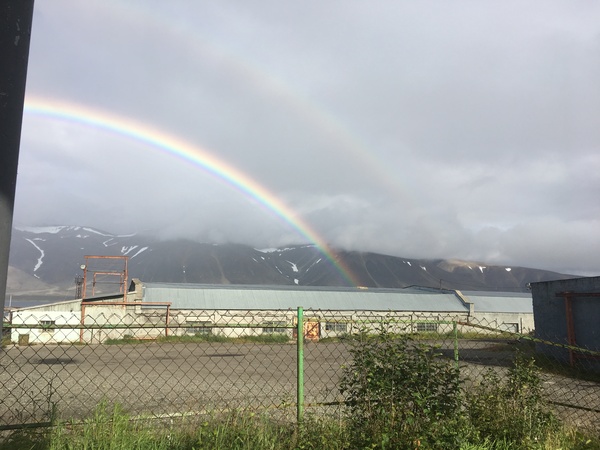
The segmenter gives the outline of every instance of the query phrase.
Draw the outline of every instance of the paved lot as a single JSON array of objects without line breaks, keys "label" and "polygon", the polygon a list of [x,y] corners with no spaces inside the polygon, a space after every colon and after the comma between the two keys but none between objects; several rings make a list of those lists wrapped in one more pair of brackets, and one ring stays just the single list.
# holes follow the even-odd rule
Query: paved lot
[{"label": "paved lot", "polygon": [[[219,343],[148,343],[126,345],[42,346],[19,347],[10,346],[0,351],[0,425],[46,421],[53,409],[63,418],[78,418],[88,416],[102,400],[121,403],[131,414],[170,414],[242,407],[265,408],[287,405],[282,411],[292,419],[295,413],[297,352],[295,345],[285,344],[277,345]],[[308,411],[322,403],[341,401],[337,388],[341,367],[349,362],[350,356],[345,345],[340,343],[306,343],[305,348],[305,392]],[[588,409],[560,408],[561,412],[578,423],[596,423],[600,414],[590,410],[600,410],[600,388],[598,383],[549,374],[544,380],[552,401],[584,407]],[[477,340],[460,342],[460,371],[474,383],[488,367],[505,372],[514,353],[503,343]],[[441,347],[446,356],[453,358],[453,343],[448,341]]]},{"label": "paved lot", "polygon": [[[0,425],[18,421],[43,421],[54,404],[61,417],[85,416],[102,400],[117,401],[133,413],[169,413],[244,406],[269,408],[295,402],[296,394],[297,348],[293,345],[271,345],[216,343],[189,343],[185,344],[157,343],[145,343],[129,345],[41,346],[5,348],[0,358],[1,375]],[[337,400],[336,387],[341,365],[349,359],[345,347],[339,344],[309,344],[305,346],[305,377],[306,403]]]}]

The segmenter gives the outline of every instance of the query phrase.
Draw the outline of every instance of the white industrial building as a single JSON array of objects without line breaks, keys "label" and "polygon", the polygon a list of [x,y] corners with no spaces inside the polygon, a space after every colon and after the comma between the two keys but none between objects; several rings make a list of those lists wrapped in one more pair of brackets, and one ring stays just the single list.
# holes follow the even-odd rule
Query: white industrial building
[{"label": "white industrial building", "polygon": [[112,338],[118,339],[125,337],[153,339],[160,336],[205,333],[242,336],[270,333],[287,333],[292,336],[297,319],[297,307],[303,307],[305,320],[304,335],[311,340],[338,336],[356,331],[362,327],[374,327],[373,321],[393,322],[393,332],[448,332],[453,330],[453,322],[465,323],[470,322],[496,329],[524,333],[533,331],[533,315],[532,300],[529,294],[470,292],[413,287],[400,289],[275,286],[207,285],[188,284],[144,283],[135,278],[126,296],[119,294],[82,299],[18,309],[12,312],[12,341],[16,344],[19,340],[31,343],[100,343]]}]

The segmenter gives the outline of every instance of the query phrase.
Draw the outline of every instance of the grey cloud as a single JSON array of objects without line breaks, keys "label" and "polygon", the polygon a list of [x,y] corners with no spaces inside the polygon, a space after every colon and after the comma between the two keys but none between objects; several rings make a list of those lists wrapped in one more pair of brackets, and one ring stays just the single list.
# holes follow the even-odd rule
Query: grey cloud
[{"label": "grey cloud", "polygon": [[[127,117],[187,141],[237,168],[282,200],[327,241],[345,248],[416,257],[452,257],[600,274],[596,245],[600,240],[598,222],[600,115],[600,6],[591,3],[541,2],[433,2],[385,1],[367,5],[358,1],[258,2],[226,1],[202,3],[148,1],[140,4],[93,1],[80,4],[64,0],[49,0],[36,4],[28,81],[28,95],[66,100]],[[268,246],[296,243],[304,238],[276,214],[196,166],[153,148],[90,127],[26,115],[19,175],[16,220],[24,225],[76,223],[122,232],[147,230],[164,236]],[[135,203],[136,214],[124,214]]]}]

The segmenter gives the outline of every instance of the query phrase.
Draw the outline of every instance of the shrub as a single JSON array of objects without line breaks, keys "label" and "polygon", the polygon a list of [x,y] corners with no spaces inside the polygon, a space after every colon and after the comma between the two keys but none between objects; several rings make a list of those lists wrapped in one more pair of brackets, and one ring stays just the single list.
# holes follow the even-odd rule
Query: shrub
[{"label": "shrub", "polygon": [[341,377],[340,391],[347,398],[349,434],[352,448],[392,448],[396,449],[421,447],[440,448],[458,448],[460,436],[465,436],[465,420],[461,411],[462,397],[458,370],[451,362],[441,357],[434,347],[416,342],[409,335],[392,335],[383,328],[378,335],[371,336],[364,333],[350,343],[350,351],[353,357],[351,365],[345,368]]},{"label": "shrub", "polygon": [[542,393],[542,382],[539,369],[536,367],[533,359],[525,359],[521,354],[517,354],[512,366],[509,370],[507,376],[502,379],[491,369],[485,373],[482,381],[474,389],[473,393],[467,399],[467,409],[471,422],[482,438],[500,439],[513,443],[518,443],[523,448],[545,440],[548,435],[558,429],[558,422],[548,407]]}]

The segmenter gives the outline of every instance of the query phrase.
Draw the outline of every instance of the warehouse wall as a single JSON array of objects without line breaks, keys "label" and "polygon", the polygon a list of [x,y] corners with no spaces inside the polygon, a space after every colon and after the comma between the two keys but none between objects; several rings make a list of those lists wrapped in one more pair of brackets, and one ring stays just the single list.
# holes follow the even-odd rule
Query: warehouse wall
[{"label": "warehouse wall", "polygon": [[[600,277],[586,277],[573,279],[544,282],[532,283],[532,291],[536,337],[561,344],[568,344],[567,319],[564,295],[559,295],[564,292],[585,293],[600,293]],[[575,336],[577,345],[592,350],[600,350],[600,329],[597,324],[600,316],[600,297],[584,297],[578,296],[572,300],[572,312]],[[536,349],[540,352],[564,361],[569,362],[569,351],[561,348],[538,344]],[[595,366],[600,367],[600,361]]]}]

